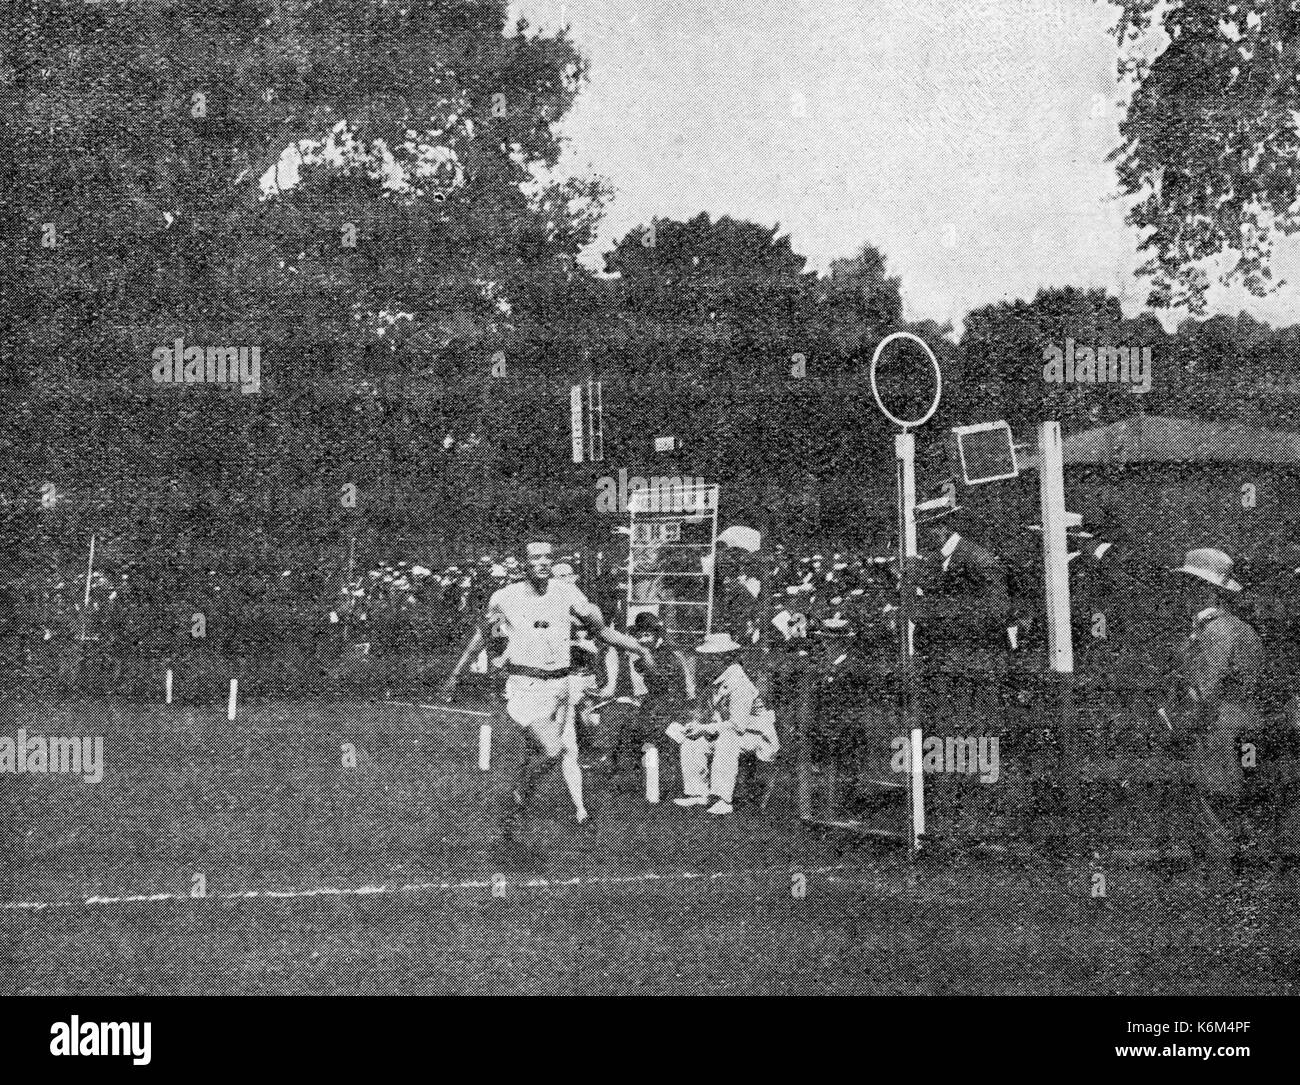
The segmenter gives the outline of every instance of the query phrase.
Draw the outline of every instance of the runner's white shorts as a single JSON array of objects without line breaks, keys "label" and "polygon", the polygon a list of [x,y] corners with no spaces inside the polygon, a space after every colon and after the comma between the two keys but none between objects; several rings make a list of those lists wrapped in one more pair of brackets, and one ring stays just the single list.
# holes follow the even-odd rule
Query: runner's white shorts
[{"label": "runner's white shorts", "polygon": [[552,678],[541,678],[516,674],[507,675],[505,690],[507,712],[511,719],[522,727],[531,731],[548,756],[553,757],[567,751],[577,752],[576,732],[572,717],[568,710],[570,702],[570,684],[568,674]]}]

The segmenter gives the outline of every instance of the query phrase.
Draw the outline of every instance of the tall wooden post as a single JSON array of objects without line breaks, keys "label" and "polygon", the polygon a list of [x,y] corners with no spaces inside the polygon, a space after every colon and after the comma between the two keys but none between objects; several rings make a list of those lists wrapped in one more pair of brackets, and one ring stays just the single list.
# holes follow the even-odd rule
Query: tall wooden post
[{"label": "tall wooden post", "polygon": [[918,851],[925,827],[924,784],[922,754],[922,733],[917,721],[916,705],[914,596],[910,563],[918,554],[915,515],[916,496],[915,479],[915,435],[905,429],[895,436],[897,479],[899,548],[899,590],[900,664],[903,680],[903,718],[909,745],[908,773],[909,847],[912,855]]},{"label": "tall wooden post", "polygon": [[1049,671],[1055,679],[1053,683],[1058,719],[1059,772],[1065,798],[1066,814],[1071,824],[1077,824],[1079,789],[1078,745],[1076,740],[1073,695],[1074,666],[1070,613],[1070,597],[1061,427],[1058,421],[1039,423],[1038,438],[1039,446],[1040,501],[1042,514]]}]

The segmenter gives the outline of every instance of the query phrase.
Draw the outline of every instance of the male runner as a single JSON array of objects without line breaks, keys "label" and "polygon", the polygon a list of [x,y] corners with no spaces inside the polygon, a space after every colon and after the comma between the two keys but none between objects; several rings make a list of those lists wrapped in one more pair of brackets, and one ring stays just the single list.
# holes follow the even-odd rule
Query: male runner
[{"label": "male runner", "polygon": [[584,803],[575,729],[569,707],[572,627],[574,619],[586,627],[594,637],[611,646],[625,649],[643,658],[647,671],[655,669],[652,654],[639,642],[608,627],[601,614],[574,583],[552,580],[553,546],[549,541],[529,541],[523,550],[526,578],[498,589],[489,600],[487,610],[442,689],[446,700],[453,695],[460,672],[482,647],[485,628],[493,626],[506,638],[506,704],[509,717],[523,729],[526,752],[522,758],[513,796],[516,811],[524,809],[539,775],[557,758],[580,825],[589,819]]}]

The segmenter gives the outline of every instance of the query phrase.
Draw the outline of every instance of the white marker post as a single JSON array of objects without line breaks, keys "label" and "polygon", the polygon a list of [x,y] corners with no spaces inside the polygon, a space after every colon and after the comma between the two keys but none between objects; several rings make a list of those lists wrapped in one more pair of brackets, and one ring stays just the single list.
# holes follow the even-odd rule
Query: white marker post
[{"label": "white marker post", "polygon": [[[915,445],[913,429],[927,422],[938,408],[942,391],[942,373],[936,357],[926,342],[910,332],[895,332],[885,337],[877,346],[870,364],[869,375],[872,394],[881,412],[902,431],[895,435],[898,528],[899,536],[899,654],[905,689],[904,714],[909,740],[908,792],[909,812],[909,857],[917,855],[925,828],[924,784],[922,760],[923,734],[916,718],[916,691],[914,649],[915,624],[911,619],[915,604],[908,560],[917,556],[916,522]],[[907,419],[894,415],[884,403],[879,392],[876,374],[879,360],[886,347],[896,341],[909,341],[918,345],[927,357],[935,377],[934,397],[927,411],[920,418]]]},{"label": "white marker post", "polygon": [[80,640],[83,645],[87,637],[87,627],[94,557],[95,552],[96,538],[92,535],[89,550],[87,571],[85,579],[83,599],[83,609],[80,636]]},{"label": "white marker post", "polygon": [[482,723],[479,729],[478,754],[478,766],[481,771],[488,771],[490,766],[490,759],[492,728],[489,723]]},{"label": "white marker post", "polygon": [[236,718],[238,687],[238,678],[231,678],[230,683],[227,710],[227,720],[233,722]]},{"label": "white marker post", "polygon": [[165,703],[171,706],[173,699],[173,671],[169,666],[165,673]]},{"label": "white marker post", "polygon": [[656,804],[660,803],[659,756],[657,746],[651,743],[646,743],[643,747],[643,762],[645,777],[645,792],[647,803]]}]

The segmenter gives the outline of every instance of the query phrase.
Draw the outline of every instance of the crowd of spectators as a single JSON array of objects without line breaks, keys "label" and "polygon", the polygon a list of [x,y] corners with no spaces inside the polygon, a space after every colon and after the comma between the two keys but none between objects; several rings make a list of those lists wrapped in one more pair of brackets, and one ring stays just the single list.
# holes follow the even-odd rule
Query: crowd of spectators
[{"label": "crowd of spectators", "polygon": [[[215,638],[261,640],[268,629],[300,628],[309,637],[328,629],[349,641],[373,646],[412,639],[435,649],[464,638],[495,589],[524,576],[515,556],[491,551],[444,565],[412,559],[388,560],[352,572],[310,569],[159,571],[111,564],[94,569],[87,594],[85,572],[68,570],[62,576],[30,576],[7,586],[13,605],[7,608],[11,629],[42,642],[81,639],[83,626],[89,640],[130,640],[143,650],[167,642],[169,630],[192,639]],[[771,627],[762,633],[781,641],[799,641],[844,622],[862,625],[886,612],[896,584],[888,556],[829,549],[799,555],[778,545],[770,556],[720,550],[715,605],[717,614],[739,614],[753,627],[762,608]],[[600,568],[585,569],[581,553],[556,556],[571,566],[581,587],[613,621],[624,623],[625,565],[605,560]],[[190,628],[201,615],[200,631]]]},{"label": "crowd of spectators", "polygon": [[[351,572],[334,556],[321,568],[305,563],[186,570],[147,568],[106,561],[94,568],[86,608],[85,571],[65,570],[63,577],[30,575],[20,584],[10,584],[8,642],[21,664],[94,655],[107,662],[114,681],[130,670],[154,671],[170,665],[227,672],[259,667],[289,693],[295,683],[312,689],[340,669],[359,675],[383,672],[382,684],[408,686],[415,678],[399,674],[403,668],[430,676],[451,666],[496,589],[525,575],[517,557],[498,549],[441,562],[412,556],[372,562],[357,559]],[[727,632],[754,651],[811,656],[831,669],[897,658],[897,562],[887,542],[875,547],[773,545],[757,550],[721,545],[717,550],[712,629]],[[627,629],[626,565],[610,555],[560,551],[556,563],[569,564],[580,587],[618,628]]]},{"label": "crowd of spectators", "polygon": [[770,553],[723,549],[718,556],[714,627],[726,631],[742,643],[801,654],[818,651],[818,645],[831,645],[863,657],[892,654],[897,634],[898,584],[895,559],[888,549],[839,548],[829,547],[799,551],[777,544]]},{"label": "crowd of spectators", "polygon": [[[58,573],[35,570],[6,582],[0,638],[9,667],[35,680],[57,675],[64,683],[92,668],[97,683],[133,683],[140,672],[154,673],[168,666],[195,673],[211,671],[214,689],[222,674],[256,672],[282,692],[323,689],[329,674],[351,674],[358,684],[380,672],[382,684],[410,687],[414,673],[449,668],[497,588],[523,575],[517,558],[499,550],[444,563],[408,558],[357,563],[351,574],[334,559],[322,568],[307,564],[181,570],[102,562],[93,570],[87,595],[85,568]],[[612,615],[621,607],[618,569],[584,570],[581,555],[567,555],[591,597]],[[413,675],[400,675],[408,663]]]}]

